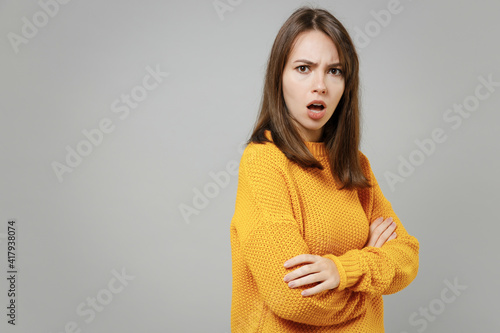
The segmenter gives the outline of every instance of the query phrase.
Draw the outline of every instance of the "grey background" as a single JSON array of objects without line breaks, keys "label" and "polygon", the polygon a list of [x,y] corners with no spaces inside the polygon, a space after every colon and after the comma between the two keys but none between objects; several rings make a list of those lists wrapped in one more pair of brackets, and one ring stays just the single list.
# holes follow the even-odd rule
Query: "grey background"
[{"label": "grey background", "polygon": [[[230,332],[231,260],[229,233],[237,186],[237,175],[226,173],[228,182],[217,186],[213,177],[241,159],[240,144],[248,138],[257,115],[267,58],[276,33],[287,17],[300,5],[311,4],[328,9],[337,16],[354,36],[357,29],[371,28],[370,44],[357,41],[361,62],[363,129],[361,150],[367,155],[384,192],[409,233],[417,237],[421,245],[419,274],[411,286],[396,294],[384,297],[386,332],[498,332],[497,301],[500,295],[497,246],[498,224],[498,134],[500,87],[496,88],[455,130],[443,117],[447,110],[473,96],[480,76],[500,82],[498,1],[446,1],[400,0],[399,11],[384,27],[376,21],[371,11],[387,10],[390,1],[263,1],[219,0],[231,8],[219,16],[212,1],[72,1],[66,4],[15,51],[8,37],[9,32],[22,36],[23,17],[44,19],[39,1],[0,1],[0,143],[1,147],[0,208],[0,332],[63,332],[73,321],[81,332]],[[51,163],[65,163],[67,145],[74,149],[85,137],[81,131],[95,129],[104,117],[114,126],[71,173],[65,173],[59,182]],[[7,220],[16,219],[18,227],[17,326],[7,325]],[[435,128],[441,128],[447,137],[410,175],[392,189],[385,177],[387,172],[397,173],[400,156],[407,159],[419,149],[414,141],[428,139]],[[111,109],[112,102],[141,85],[149,67],[168,74],[124,120]],[[196,191],[212,190],[212,198],[187,220],[181,213],[182,205],[193,207]],[[79,306],[98,296],[106,303],[92,320],[75,312]],[[112,271],[123,271],[132,278],[116,295],[109,292],[108,283],[118,286]],[[440,300],[443,292],[450,298],[445,280],[466,286],[449,304]],[[418,313],[427,307],[432,318]]]}]

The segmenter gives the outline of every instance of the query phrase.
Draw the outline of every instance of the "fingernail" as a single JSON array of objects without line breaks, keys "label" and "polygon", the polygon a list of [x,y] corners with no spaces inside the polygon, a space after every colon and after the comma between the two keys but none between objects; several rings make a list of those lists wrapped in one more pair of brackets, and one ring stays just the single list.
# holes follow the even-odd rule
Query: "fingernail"
[{"label": "fingernail", "polygon": [[393,221],[393,218],[391,217],[388,218],[389,221]]},{"label": "fingernail", "polygon": [[283,280],[286,282],[288,282],[288,278],[286,275]]},{"label": "fingernail", "polygon": [[288,286],[291,288],[295,286],[295,284],[293,281],[289,283]]},{"label": "fingernail", "polygon": [[288,267],[289,263],[287,262],[285,262],[284,265],[284,267]]},{"label": "fingernail", "polygon": [[397,223],[393,222],[392,221],[391,226],[395,226],[396,224]]}]

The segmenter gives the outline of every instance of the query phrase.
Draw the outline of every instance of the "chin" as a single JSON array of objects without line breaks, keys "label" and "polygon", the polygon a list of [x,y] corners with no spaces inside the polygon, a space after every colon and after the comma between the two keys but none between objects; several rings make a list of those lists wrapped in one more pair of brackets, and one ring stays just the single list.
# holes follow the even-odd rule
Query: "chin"
[{"label": "chin", "polygon": [[320,130],[326,123],[327,122],[322,120],[324,119],[320,119],[323,121],[319,122],[308,119],[309,120],[307,123],[303,124],[303,127],[307,128],[309,130]]}]

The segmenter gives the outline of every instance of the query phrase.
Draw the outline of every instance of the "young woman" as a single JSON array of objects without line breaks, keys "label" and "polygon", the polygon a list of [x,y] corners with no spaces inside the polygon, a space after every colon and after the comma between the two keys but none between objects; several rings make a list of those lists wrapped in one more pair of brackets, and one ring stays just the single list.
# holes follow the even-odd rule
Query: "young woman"
[{"label": "young woman", "polygon": [[417,276],[419,244],[416,238],[408,234],[381,191],[367,158],[358,148],[360,139],[358,95],[358,59],[353,43],[346,30],[338,20],[325,10],[302,7],[293,13],[280,30],[273,45],[268,63],[260,114],[240,161],[238,187],[234,214],[230,227],[232,254],[233,292],[231,312],[231,332],[384,332],[382,295],[395,293],[407,287]]}]

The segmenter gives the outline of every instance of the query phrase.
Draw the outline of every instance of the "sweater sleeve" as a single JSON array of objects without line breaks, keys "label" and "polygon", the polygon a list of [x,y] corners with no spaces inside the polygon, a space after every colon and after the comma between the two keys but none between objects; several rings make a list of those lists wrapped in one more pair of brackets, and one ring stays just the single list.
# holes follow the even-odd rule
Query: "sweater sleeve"
[{"label": "sweater sleeve", "polygon": [[325,326],[338,324],[357,317],[366,312],[365,296],[348,290],[340,291],[333,289],[309,296],[302,296],[301,291],[311,288],[314,284],[291,289],[283,279],[286,274],[300,267],[299,265],[287,269],[283,265],[285,261],[300,254],[311,253],[303,238],[300,225],[294,217],[292,203],[294,199],[290,190],[293,185],[288,176],[279,163],[275,163],[255,154],[243,154],[240,164],[240,184],[238,190],[254,208],[252,212],[245,212],[245,218],[238,228],[238,235],[240,246],[243,250],[245,261],[256,283],[258,291],[269,310],[279,317],[289,320],[310,325]]},{"label": "sweater sleeve", "polygon": [[338,289],[342,290],[346,288],[358,292],[364,292],[377,295],[385,295],[395,293],[405,288],[413,281],[417,274],[419,265],[419,241],[408,233],[395,213],[390,202],[385,198],[375,177],[366,156],[361,154],[363,168],[368,176],[373,187],[360,194],[365,197],[361,198],[365,203],[365,209],[370,223],[380,217],[386,218],[392,217],[396,224],[396,238],[387,242],[379,248],[369,246],[362,249],[351,250],[340,256],[328,255],[338,264],[341,281]]}]

